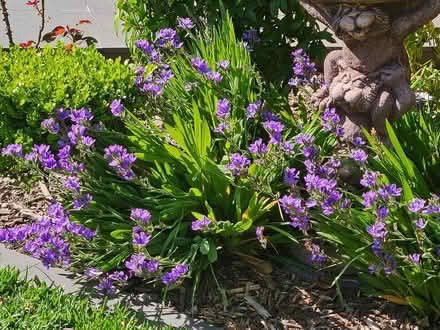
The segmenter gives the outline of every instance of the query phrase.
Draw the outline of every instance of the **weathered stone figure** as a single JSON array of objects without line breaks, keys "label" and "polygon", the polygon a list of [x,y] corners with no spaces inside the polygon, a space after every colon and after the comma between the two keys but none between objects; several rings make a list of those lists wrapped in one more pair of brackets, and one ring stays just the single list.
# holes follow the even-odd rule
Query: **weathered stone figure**
[{"label": "weathered stone figure", "polygon": [[410,76],[408,59],[404,46],[404,40],[408,35],[434,18],[440,13],[440,0],[300,0],[301,5],[314,17],[334,31],[337,37],[343,41],[342,49],[330,52],[326,58],[324,65],[324,77],[326,85],[314,95],[315,102],[322,108],[326,106],[335,107],[343,120],[344,138],[349,140],[360,133],[360,126],[370,129],[374,128],[379,135],[386,140],[385,119],[392,121],[399,118],[415,105],[415,96],[409,85]]}]

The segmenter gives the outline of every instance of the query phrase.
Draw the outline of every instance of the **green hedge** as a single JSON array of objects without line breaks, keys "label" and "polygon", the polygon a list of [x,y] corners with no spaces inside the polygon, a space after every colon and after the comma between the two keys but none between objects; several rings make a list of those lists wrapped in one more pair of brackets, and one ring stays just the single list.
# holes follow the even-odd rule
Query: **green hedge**
[{"label": "green hedge", "polygon": [[57,108],[80,108],[85,107],[92,111],[96,119],[103,121],[107,125],[113,126],[118,123],[113,119],[109,110],[109,104],[113,99],[122,98],[127,106],[134,105],[136,101],[136,91],[133,85],[134,70],[131,66],[121,63],[119,59],[115,60],[107,60],[94,48],[79,48],[67,53],[60,44],[53,48],[46,48],[39,51],[33,48],[24,50],[17,48],[13,48],[8,51],[0,49],[0,147],[12,143],[23,143],[27,145],[39,142],[47,142],[46,136],[42,134],[40,126],[41,121],[51,116]]}]

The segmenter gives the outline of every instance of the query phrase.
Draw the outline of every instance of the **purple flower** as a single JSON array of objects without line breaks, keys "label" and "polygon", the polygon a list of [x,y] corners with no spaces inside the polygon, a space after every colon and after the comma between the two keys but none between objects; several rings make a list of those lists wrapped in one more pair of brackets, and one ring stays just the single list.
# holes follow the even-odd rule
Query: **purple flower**
[{"label": "purple flower", "polygon": [[131,219],[134,221],[138,221],[144,224],[146,224],[150,221],[151,217],[151,215],[149,211],[145,209],[136,208],[132,208],[134,209],[131,209],[130,219]]},{"label": "purple flower", "polygon": [[225,122],[221,122],[214,130],[215,133],[219,133],[224,135],[225,134],[225,130],[229,128],[229,125]]},{"label": "purple flower", "polygon": [[263,239],[263,236],[264,226],[257,226],[256,229],[256,236],[258,240],[259,240]]},{"label": "purple flower", "polygon": [[82,136],[81,142],[82,144],[83,145],[89,148],[91,148],[96,141],[95,139],[89,136]]},{"label": "purple flower", "polygon": [[229,66],[230,62],[228,60],[224,60],[219,62],[218,63],[217,61],[216,66],[218,69],[227,70]]},{"label": "purple flower", "polygon": [[409,212],[415,213],[419,212],[424,208],[425,204],[425,200],[421,199],[414,199],[408,204],[408,208]]},{"label": "purple flower", "polygon": [[156,33],[156,37],[162,40],[162,43],[166,41],[173,41],[176,37],[176,32],[174,29],[168,28],[163,28],[165,29],[161,29],[157,32]]},{"label": "purple flower", "polygon": [[222,99],[218,101],[217,106],[217,110],[216,114],[218,118],[224,119],[228,117],[229,115],[230,108],[229,101],[226,99]]},{"label": "purple flower", "polygon": [[398,188],[395,184],[386,184],[378,190],[379,195],[386,201],[387,200],[391,197],[389,196],[395,197],[399,197],[402,191],[402,188]]},{"label": "purple flower", "polygon": [[335,132],[338,137],[343,136],[343,130],[341,126],[340,125],[340,118],[338,114],[336,113],[336,109],[334,108],[329,108],[327,107],[324,111],[321,117],[321,121],[324,131],[331,132]]},{"label": "purple flower", "polygon": [[21,157],[23,156],[22,147],[22,145],[20,144],[9,144],[8,146],[2,149],[2,156],[6,156]]},{"label": "purple flower", "polygon": [[56,110],[56,115],[59,120],[63,121],[69,118],[70,118],[71,111],[63,108],[59,108],[57,109]]},{"label": "purple flower", "polygon": [[376,274],[377,270],[377,265],[370,265],[368,268],[368,272],[373,275],[374,274]]},{"label": "purple flower", "polygon": [[380,220],[382,220],[386,217],[387,217],[389,213],[389,209],[385,207],[381,208],[377,208],[376,212],[377,216]]},{"label": "purple flower", "polygon": [[250,160],[245,157],[245,156],[238,153],[232,153],[230,162],[227,166],[233,176],[239,176],[247,174],[249,163],[250,165]]},{"label": "purple flower", "polygon": [[135,254],[137,255],[132,255],[125,263],[125,267],[129,270],[136,272],[143,269],[145,261],[145,257],[144,256],[140,254]]},{"label": "purple flower", "polygon": [[120,117],[124,110],[124,107],[122,103],[121,105],[121,100],[117,99],[113,100],[110,106],[111,111],[114,117]]},{"label": "purple flower", "polygon": [[189,268],[187,264],[178,264],[170,271],[172,272],[168,272],[163,275],[162,280],[165,285],[169,285],[175,282],[180,278],[187,272],[188,272]]},{"label": "purple flower", "polygon": [[153,48],[151,46],[148,41],[144,40],[136,40],[135,43],[135,47],[141,50],[145,53],[150,54],[153,52]]},{"label": "purple flower", "polygon": [[365,171],[362,178],[360,182],[361,185],[368,188],[372,188],[376,186],[377,178],[380,175],[378,174],[380,173],[367,170],[368,171]]},{"label": "purple flower", "polygon": [[419,230],[423,230],[426,226],[427,222],[426,222],[421,218],[420,218],[416,220],[416,228]]},{"label": "purple flower", "polygon": [[70,145],[66,145],[60,149],[59,150],[57,154],[58,158],[61,159],[67,159],[70,155],[71,147]]},{"label": "purple flower", "polygon": [[285,142],[281,144],[281,150],[284,152],[288,153],[292,153],[293,151],[293,145],[287,142]]},{"label": "purple flower", "polygon": [[103,273],[96,268],[88,268],[86,272],[85,271],[85,276],[89,278],[96,278]]},{"label": "purple flower", "polygon": [[70,176],[70,177],[67,178],[64,183],[64,187],[68,189],[69,190],[79,193],[80,191],[80,182],[79,178]]},{"label": "purple flower", "polygon": [[362,138],[358,136],[359,137],[355,137],[352,142],[353,142],[353,144],[357,146],[361,146],[365,145],[365,142]]},{"label": "purple flower", "polygon": [[92,113],[87,109],[86,108],[82,108],[77,110],[76,109],[72,110],[70,116],[71,121],[75,123],[81,123],[85,121],[90,121],[93,117]]},{"label": "purple flower", "polygon": [[416,253],[408,255],[408,258],[410,262],[416,265],[419,265],[420,263],[421,254]]},{"label": "purple flower", "polygon": [[386,228],[386,224],[382,221],[377,221],[374,225],[368,226],[367,231],[374,239],[383,241],[388,233],[387,229]]},{"label": "purple flower", "polygon": [[359,149],[355,150],[353,150],[350,156],[352,159],[361,163],[366,163],[367,161],[368,156],[367,155],[363,150]]},{"label": "purple flower", "polygon": [[258,139],[252,144],[248,146],[250,147],[248,148],[249,152],[256,154],[268,153],[268,148],[266,144],[264,144],[262,138]]},{"label": "purple flower", "polygon": [[136,155],[128,153],[126,149],[119,145],[112,145],[104,149],[104,158],[109,161],[109,166],[115,169],[121,178],[126,180],[130,180],[134,178],[135,174],[131,169],[132,164],[136,161]]},{"label": "purple flower", "polygon": [[[280,118],[276,115],[271,112],[267,111],[265,111],[262,116],[264,121],[280,121]],[[254,103],[257,104],[257,103],[258,102]]]},{"label": "purple flower", "polygon": [[220,73],[212,71],[206,74],[207,79],[213,81],[217,84],[218,84],[222,81],[223,77]]},{"label": "purple flower", "polygon": [[145,267],[148,272],[153,273],[157,272],[158,271],[159,263],[160,265],[159,261],[152,260],[147,262],[146,261]]},{"label": "purple flower", "polygon": [[312,255],[311,260],[312,262],[317,264],[321,264],[325,262],[327,258],[327,256],[322,253],[320,248],[318,245],[314,244],[312,244]]},{"label": "purple flower", "polygon": [[302,145],[309,145],[313,143],[314,139],[314,137],[310,135],[300,134],[295,139],[296,143]]},{"label": "purple flower", "polygon": [[88,206],[90,201],[93,199],[91,195],[88,193],[82,196],[78,199],[72,201],[74,211],[75,210],[79,210],[83,208]]},{"label": "purple flower", "polygon": [[108,296],[112,296],[116,294],[116,290],[114,286],[113,285],[113,280],[109,278],[104,278],[97,286],[98,289],[102,290],[104,295]]},{"label": "purple flower", "polygon": [[247,110],[247,117],[248,119],[255,118],[257,114],[257,113],[263,106],[263,102],[258,100],[254,103],[252,103],[248,105]]},{"label": "purple flower", "polygon": [[269,142],[271,144],[275,144],[275,145],[280,143],[282,138],[281,134],[285,127],[283,124],[277,121],[267,121],[263,123],[263,126],[270,135],[271,138]]},{"label": "purple flower", "polygon": [[60,126],[58,122],[53,118],[50,118],[43,121],[42,120],[41,127],[45,129],[46,129],[51,133],[55,134],[59,133],[60,129]]},{"label": "purple flower", "polygon": [[362,195],[363,199],[362,204],[367,208],[371,207],[375,202],[377,198],[377,193],[373,191],[368,191]]},{"label": "purple flower", "polygon": [[204,74],[205,74],[211,71],[206,61],[201,58],[193,58],[191,61],[191,62],[193,66],[199,73]]},{"label": "purple flower", "polygon": [[151,236],[144,232],[141,227],[137,226],[136,226],[134,227],[133,228],[133,244],[140,246],[144,246],[147,245],[151,238]]},{"label": "purple flower", "polygon": [[194,231],[207,230],[212,221],[208,218],[205,216],[203,216],[202,219],[195,221],[192,222],[192,230]]},{"label": "purple flower", "polygon": [[178,27],[179,27],[186,30],[191,30],[194,26],[192,21],[191,18],[187,17],[185,18],[179,17],[178,20]]},{"label": "purple flower", "polygon": [[299,179],[300,171],[294,168],[286,168],[284,172],[284,183],[288,185],[295,185],[298,183]]},{"label": "purple flower", "polygon": [[142,86],[142,90],[146,93],[150,93],[154,96],[160,96],[163,92],[162,88],[159,84],[153,83],[147,83]]}]

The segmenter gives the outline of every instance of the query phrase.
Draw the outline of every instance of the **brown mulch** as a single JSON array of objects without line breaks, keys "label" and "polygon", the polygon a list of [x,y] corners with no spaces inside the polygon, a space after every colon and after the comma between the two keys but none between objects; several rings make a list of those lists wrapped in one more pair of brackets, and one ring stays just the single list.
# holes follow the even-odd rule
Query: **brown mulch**
[{"label": "brown mulch", "polygon": [[[229,261],[216,265],[215,271],[217,283],[211,276],[201,285],[195,306],[191,309],[191,287],[186,290],[185,299],[182,298],[182,290],[174,290],[170,294],[170,299],[186,313],[194,312],[194,316],[205,319],[214,325],[223,327],[229,330],[254,329],[281,329],[285,330],[302,329],[374,329],[419,329],[425,326],[431,329],[440,329],[437,325],[429,325],[426,320],[419,320],[408,306],[401,306],[376,298],[368,297],[357,291],[342,292],[342,301],[334,288],[329,289],[319,283],[305,282],[295,278],[293,274],[274,265],[271,274],[262,274],[260,269],[245,263],[240,259],[232,257]],[[49,201],[53,199],[51,195],[55,190],[38,181],[31,184],[25,184],[9,177],[0,177],[0,228],[6,228],[28,223],[35,220],[46,212]]]},{"label": "brown mulch", "polygon": [[49,192],[47,187],[43,182],[27,183],[21,182],[16,179],[9,177],[0,177],[0,228],[9,228],[24,224],[38,220],[40,216],[44,215],[52,197]]},{"label": "brown mulch", "polygon": [[297,280],[293,274],[274,266],[274,271],[270,274],[260,274],[254,268],[234,259],[230,264],[218,267],[216,271],[217,279],[224,291],[223,298],[215,284],[211,283],[210,290],[203,289],[205,300],[199,310],[198,316],[207,320],[215,325],[222,326],[228,329],[293,329],[374,329],[419,329],[426,325],[431,329],[438,328],[428,324],[426,320],[417,320],[416,316],[408,306],[402,306],[393,304],[381,299],[366,296],[358,291],[342,292],[342,301],[334,288],[329,289],[319,283],[314,283]]}]

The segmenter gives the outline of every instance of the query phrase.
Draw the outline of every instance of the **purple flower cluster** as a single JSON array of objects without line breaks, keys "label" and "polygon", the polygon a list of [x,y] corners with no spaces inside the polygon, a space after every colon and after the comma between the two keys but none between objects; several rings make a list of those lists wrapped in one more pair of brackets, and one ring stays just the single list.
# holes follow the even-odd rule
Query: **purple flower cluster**
[{"label": "purple flower cluster", "polygon": [[268,147],[264,142],[263,144],[263,140],[260,138],[253,142],[255,143],[250,144],[248,149],[249,151],[250,152],[257,155],[261,155],[268,152]]},{"label": "purple flower cluster", "polygon": [[183,29],[186,30],[191,30],[194,26],[193,22],[192,22],[191,18],[187,17],[186,18],[180,17],[178,17],[178,27]]},{"label": "purple flower cluster", "polygon": [[188,272],[189,268],[187,264],[178,264],[169,272],[167,272],[163,275],[162,280],[165,285],[169,285],[174,283]]},{"label": "purple flower cluster", "polygon": [[364,150],[360,149],[357,149],[352,151],[350,157],[354,160],[362,164],[366,164],[367,162],[368,157]]},{"label": "purple flower cluster", "polygon": [[112,113],[112,115],[116,117],[120,117],[124,110],[124,106],[123,105],[119,99],[114,99],[116,100],[113,100],[110,106],[110,109]]},{"label": "purple flower cluster", "polygon": [[69,215],[60,203],[53,203],[48,208],[48,212],[47,216],[43,216],[38,222],[7,229],[0,229],[0,242],[9,243],[14,243],[20,241],[26,241],[24,247],[24,251],[41,260],[47,268],[56,264],[66,266],[70,264],[70,248],[68,243],[65,239],[65,236],[72,235],[81,237],[90,241],[95,236],[95,232],[83,226],[70,222]]},{"label": "purple flower cluster", "polygon": [[314,263],[318,264],[322,264],[327,260],[327,256],[322,252],[320,246],[315,244],[312,244],[312,251],[311,261]]},{"label": "purple flower cluster", "polygon": [[230,109],[230,105],[228,100],[226,99],[222,99],[218,101],[217,106],[217,111],[216,113],[217,117],[223,120],[225,120],[229,115]]},{"label": "purple flower cluster", "polygon": [[271,120],[263,123],[263,126],[270,136],[270,139],[269,144],[273,144],[276,145],[281,143],[282,139],[282,133],[285,127],[283,124],[278,121],[276,121]]},{"label": "purple flower cluster", "polygon": [[147,245],[151,239],[151,237],[149,234],[145,233],[143,229],[139,226],[135,226],[132,230],[133,236],[133,244],[140,247]]},{"label": "purple flower cluster", "polygon": [[311,62],[309,56],[305,55],[303,49],[297,49],[291,53],[293,61],[293,77],[289,80],[288,85],[294,87],[302,85],[311,85],[315,83],[314,75],[317,71],[315,63]]},{"label": "purple flower cluster", "polygon": [[218,126],[214,130],[216,133],[225,134],[225,130],[229,127],[228,123],[226,121],[230,114],[230,107],[229,100],[225,99],[219,99],[217,105],[217,110],[216,114],[217,116],[220,120],[221,121]]},{"label": "purple flower cluster", "polygon": [[205,216],[203,216],[202,219],[198,220],[192,222],[192,230],[195,231],[207,230],[212,222],[212,220]]},{"label": "purple flower cluster", "polygon": [[119,145],[112,145],[104,149],[104,158],[109,161],[109,166],[113,168],[119,175],[122,178],[126,180],[132,180],[135,175],[131,167],[134,162],[135,162],[136,158],[134,154],[128,153],[126,149]]},{"label": "purple flower cluster", "polygon": [[146,271],[150,273],[155,273],[158,271],[159,267],[159,261],[153,260],[146,260],[144,255],[140,254],[136,254],[129,257],[129,259],[125,262],[125,266],[128,270],[133,272],[136,273],[141,273]]},{"label": "purple flower cluster", "polygon": [[[252,103],[248,105],[247,110],[247,118],[250,119],[255,118],[260,110],[264,107],[264,103],[262,101],[258,100],[254,103]],[[269,119],[272,120],[274,119]],[[276,121],[278,121],[277,119]]]},{"label": "purple flower cluster", "polygon": [[136,208],[132,208],[134,209],[131,209],[130,219],[134,220],[132,221],[137,221],[141,223],[142,224],[147,224],[151,219],[151,215],[149,211],[144,209]]},{"label": "purple flower cluster", "polygon": [[288,185],[295,185],[298,183],[299,179],[300,171],[294,168],[286,168],[284,172],[284,183]]},{"label": "purple flower cluster", "polygon": [[[201,74],[206,78],[211,81],[216,82],[214,83],[218,84],[223,80],[223,76],[218,72],[210,70],[208,63],[203,59],[198,57],[197,58],[193,58],[191,61],[192,66]],[[217,66],[222,67],[227,67],[226,63],[227,62],[223,61],[217,63]]]},{"label": "purple flower cluster", "polygon": [[148,56],[148,64],[155,64],[155,70],[146,76],[145,75],[145,68],[141,67],[136,67],[134,84],[142,93],[156,97],[162,95],[164,87],[167,85],[168,81],[174,77],[174,74],[170,68],[170,66],[162,61],[162,55],[160,51],[170,53],[183,46],[175,30],[169,28],[165,28],[156,33],[156,42],[152,44],[145,40],[138,40],[135,42],[135,46]]},{"label": "purple flower cluster", "polygon": [[233,176],[243,176],[247,174],[248,172],[248,167],[250,164],[250,160],[245,157],[246,156],[239,154],[241,153],[232,153],[230,162],[227,166],[227,169],[230,171]]},{"label": "purple flower cluster", "polygon": [[20,144],[9,144],[9,145],[2,149],[1,152],[2,156],[9,156],[16,157],[20,158],[23,157],[22,145]]},{"label": "purple flower cluster", "polygon": [[279,201],[281,207],[285,213],[285,214],[289,216],[291,220],[291,226],[304,232],[305,234],[310,228],[310,219],[308,213],[308,208],[315,206],[308,203],[304,203],[304,200],[288,195],[284,195]]},{"label": "purple flower cluster", "polygon": [[165,48],[175,50],[173,49],[178,49],[182,48],[183,44],[180,39],[177,33],[174,29],[168,28],[164,28],[156,32],[156,38],[155,46],[159,48]]},{"label": "purple flower cluster", "polygon": [[60,130],[60,125],[56,120],[55,118],[50,118],[43,121],[42,120],[41,127],[47,130],[51,133],[54,134],[58,134]]},{"label": "purple flower cluster", "polygon": [[321,123],[324,130],[324,131],[328,132],[332,132],[338,137],[342,137],[344,134],[344,130],[342,126],[340,124],[340,116],[336,113],[336,109],[334,108],[329,108],[327,107],[322,114],[321,119]]}]

